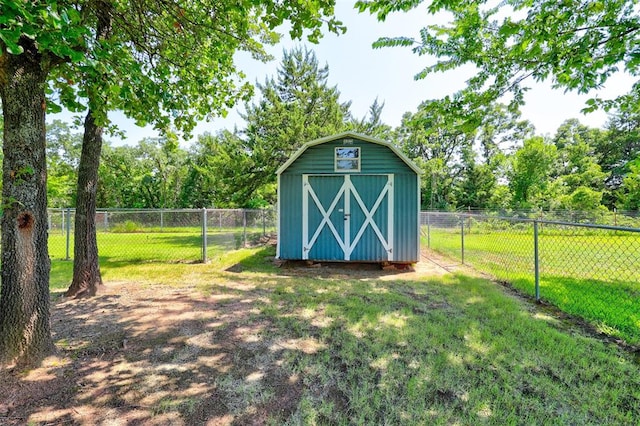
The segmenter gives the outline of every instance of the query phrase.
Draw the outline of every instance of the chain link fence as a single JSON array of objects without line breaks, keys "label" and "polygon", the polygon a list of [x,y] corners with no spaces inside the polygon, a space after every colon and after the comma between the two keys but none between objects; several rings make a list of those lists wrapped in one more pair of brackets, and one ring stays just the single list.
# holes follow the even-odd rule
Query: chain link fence
[{"label": "chain link fence", "polygon": [[485,215],[435,212],[423,212],[421,217],[423,243],[430,249],[461,261],[510,285],[521,292],[554,305],[566,312],[583,318],[608,335],[621,338],[634,345],[640,344],[640,228]]},{"label": "chain link fence", "polygon": [[[521,292],[554,305],[568,313],[582,317],[607,334],[622,338],[632,344],[640,344],[640,226],[616,226],[568,222],[539,218],[551,216],[521,212],[514,217],[467,212],[463,213],[421,212],[423,246],[456,259],[509,284]],[[276,234],[276,213],[273,209],[255,210],[230,209],[126,210],[105,209],[96,211],[97,239],[101,262],[168,262],[183,263],[204,262],[232,250],[265,242]],[[48,217],[49,227],[49,252],[52,260],[69,260],[73,258],[73,246],[75,213],[74,209],[50,209]],[[633,215],[625,215],[621,222],[635,224]]]},{"label": "chain link fence", "polygon": [[640,211],[618,210],[614,208],[612,212],[603,206],[601,208],[592,210],[550,210],[528,209],[506,209],[497,211],[493,210],[471,209],[469,208],[459,210],[455,213],[476,216],[511,218],[578,223],[640,228]]},{"label": "chain link fence", "polygon": [[[126,262],[204,262],[225,252],[265,242],[276,233],[276,212],[272,209],[251,210],[243,209],[156,209],[152,210],[130,209],[102,209],[96,211],[97,243],[101,261]],[[75,209],[50,209],[48,213],[49,235],[49,253],[52,260],[71,260],[73,256]]]}]

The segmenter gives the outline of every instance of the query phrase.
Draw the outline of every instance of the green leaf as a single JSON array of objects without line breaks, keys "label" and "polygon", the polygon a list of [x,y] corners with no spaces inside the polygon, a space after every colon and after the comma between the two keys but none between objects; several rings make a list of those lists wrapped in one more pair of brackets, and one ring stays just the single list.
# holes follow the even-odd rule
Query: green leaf
[{"label": "green leaf", "polygon": [[13,37],[9,37],[4,33],[0,31],[0,38],[4,42],[7,52],[11,54],[16,55],[22,54],[25,50],[21,46],[17,44],[18,38]]},{"label": "green leaf", "polygon": [[47,104],[47,112],[50,113],[58,113],[62,112],[62,107],[58,104],[52,101],[48,101]]},{"label": "green leaf", "polygon": [[500,34],[507,37],[515,34],[519,31],[520,27],[518,24],[509,19],[500,27],[499,31],[499,35]]},{"label": "green leaf", "polygon": [[640,70],[637,48],[640,44],[640,20],[636,0],[597,0],[582,2],[558,0],[521,0],[497,2],[486,0],[467,2],[460,0],[405,1],[375,0],[357,2],[358,9],[386,17],[388,13],[428,2],[427,8],[431,13],[440,12],[447,16],[437,24],[423,27],[419,43],[407,37],[382,37],[373,44],[373,48],[413,45],[415,54],[436,58],[435,64],[428,64],[418,76],[422,77],[431,72],[445,72],[469,63],[477,68],[477,78],[470,79],[468,89],[492,101],[508,93],[512,93],[515,103],[522,103],[523,82],[528,79],[540,81],[550,78],[558,88],[583,93],[602,88],[610,78],[623,69],[634,75]]},{"label": "green leaf", "polygon": [[415,43],[414,39],[406,37],[397,37],[391,38],[387,37],[383,37],[371,44],[374,49],[385,47],[410,46],[411,46]]}]

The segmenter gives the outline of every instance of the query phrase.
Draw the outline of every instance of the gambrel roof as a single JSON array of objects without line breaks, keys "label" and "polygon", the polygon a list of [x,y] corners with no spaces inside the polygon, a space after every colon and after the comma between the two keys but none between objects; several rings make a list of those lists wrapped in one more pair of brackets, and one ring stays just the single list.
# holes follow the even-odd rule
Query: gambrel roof
[{"label": "gambrel roof", "polygon": [[422,172],[420,168],[414,163],[402,152],[394,145],[386,141],[349,131],[321,138],[308,142],[301,146],[276,172],[279,176],[282,173],[304,153],[310,147],[341,139],[346,139],[350,138],[372,143],[387,147],[393,152],[417,174],[420,175]]}]

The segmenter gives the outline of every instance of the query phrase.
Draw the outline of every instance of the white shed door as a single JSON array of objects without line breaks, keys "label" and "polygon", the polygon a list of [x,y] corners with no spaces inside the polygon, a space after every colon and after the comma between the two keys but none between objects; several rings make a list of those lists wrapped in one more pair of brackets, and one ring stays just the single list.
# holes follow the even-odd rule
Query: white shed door
[{"label": "white shed door", "polygon": [[303,220],[302,241],[303,259],[328,260],[379,261],[393,261],[393,174],[369,175],[352,175],[303,175],[302,195],[303,211]]}]

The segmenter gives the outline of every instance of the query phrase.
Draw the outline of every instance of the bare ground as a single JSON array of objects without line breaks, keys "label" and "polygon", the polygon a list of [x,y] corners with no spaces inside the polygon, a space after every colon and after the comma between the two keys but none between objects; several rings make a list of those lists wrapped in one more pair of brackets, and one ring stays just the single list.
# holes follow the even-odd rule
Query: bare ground
[{"label": "bare ground", "polygon": [[[104,292],[95,298],[83,300],[67,300],[55,295],[51,313],[53,335],[58,351],[33,370],[3,369],[0,374],[0,424],[13,425],[23,424],[178,425],[277,424],[294,416],[304,389],[311,386],[299,373],[288,370],[283,360],[293,353],[315,353],[321,344],[312,338],[294,339],[274,332],[269,321],[259,314],[270,290],[267,286],[256,286],[244,280],[241,272],[216,287],[212,296],[205,296],[190,282],[179,288],[159,285],[141,287],[136,282],[107,283]],[[408,279],[446,273],[451,266],[441,260],[420,262],[415,270],[382,272],[371,268],[327,267],[312,268],[299,266],[289,267],[285,273],[292,275],[320,275],[385,279]],[[322,389],[339,406],[340,394],[329,389]],[[309,321],[324,321],[322,311]]]}]

